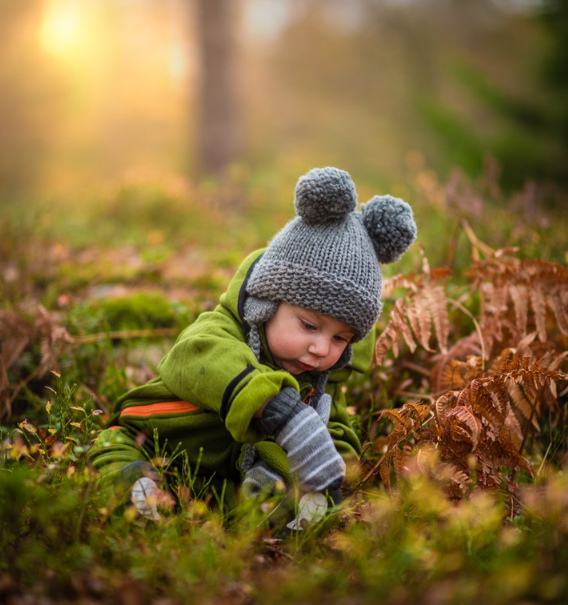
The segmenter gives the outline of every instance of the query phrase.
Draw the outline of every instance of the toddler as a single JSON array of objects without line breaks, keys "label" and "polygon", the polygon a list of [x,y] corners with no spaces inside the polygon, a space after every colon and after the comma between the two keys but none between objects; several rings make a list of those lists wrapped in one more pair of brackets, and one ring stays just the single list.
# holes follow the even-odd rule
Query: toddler
[{"label": "toddler", "polygon": [[99,470],[101,482],[115,486],[122,484],[139,511],[148,518],[160,518],[154,502],[145,496],[158,492],[159,476],[149,461],[159,453],[169,458],[166,477],[179,477],[181,470],[192,474],[194,494],[208,490],[233,507],[238,485],[246,497],[272,491],[279,482],[288,487],[296,484],[302,492],[323,492],[338,503],[347,459],[358,459],[361,444],[351,425],[342,386],[353,371],[365,371],[371,362],[374,342],[373,328],[379,316],[382,278],[379,263],[390,263],[399,259],[416,237],[416,227],[409,204],[391,196],[375,196],[357,212],[357,193],[348,172],[329,167],[310,171],[298,180],[294,202],[297,215],[273,239],[266,248],[247,256],[213,311],[203,313],[183,332],[158,367],[158,378],[125,394],[118,402],[108,429],[101,432],[91,453],[92,465]]}]

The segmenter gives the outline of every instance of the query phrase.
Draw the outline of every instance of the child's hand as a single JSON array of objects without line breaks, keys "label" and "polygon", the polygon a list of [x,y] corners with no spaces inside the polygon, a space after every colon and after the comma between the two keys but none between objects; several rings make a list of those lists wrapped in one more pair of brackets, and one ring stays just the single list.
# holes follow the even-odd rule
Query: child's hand
[{"label": "child's hand", "polygon": [[256,421],[260,429],[267,434],[272,434],[279,445],[286,451],[291,471],[297,478],[299,486],[304,492],[334,491],[339,488],[345,475],[345,463],[337,451],[326,426],[316,411],[302,402],[296,390],[288,386],[266,404],[263,417]]},{"label": "child's hand", "polygon": [[315,409],[325,425],[328,425],[331,412],[332,399],[330,395],[324,392],[320,398]]},{"label": "child's hand", "polygon": [[259,495],[272,495],[276,492],[285,490],[285,482],[265,461],[259,460],[250,467],[245,473],[245,477],[241,487],[243,495],[247,498],[253,498]]}]

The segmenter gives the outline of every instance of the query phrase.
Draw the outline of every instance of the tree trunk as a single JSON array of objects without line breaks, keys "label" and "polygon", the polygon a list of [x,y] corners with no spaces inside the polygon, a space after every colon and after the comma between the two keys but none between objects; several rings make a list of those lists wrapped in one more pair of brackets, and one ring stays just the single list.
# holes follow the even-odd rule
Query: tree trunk
[{"label": "tree trunk", "polygon": [[197,135],[198,139],[198,170],[201,175],[222,175],[230,164],[236,160],[239,150],[239,115],[237,97],[236,52],[236,0],[197,0],[197,21],[200,49],[200,75],[198,121]]}]

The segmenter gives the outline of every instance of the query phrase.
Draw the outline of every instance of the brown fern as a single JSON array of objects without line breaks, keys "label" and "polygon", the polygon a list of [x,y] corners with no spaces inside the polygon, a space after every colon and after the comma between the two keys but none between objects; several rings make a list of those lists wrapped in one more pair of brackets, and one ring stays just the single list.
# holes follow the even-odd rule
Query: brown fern
[{"label": "brown fern", "polygon": [[[474,470],[478,487],[493,489],[506,483],[513,492],[516,488],[514,472],[521,469],[532,475],[532,468],[522,452],[527,429],[522,428],[514,412],[517,407],[530,423],[537,423],[541,410],[538,398],[550,383],[568,379],[566,374],[544,367],[542,360],[533,361],[529,358],[512,354],[500,364],[501,372],[472,380],[461,390],[450,390],[438,398],[432,406],[411,402],[403,405],[400,409],[384,410],[380,418],[393,422],[393,429],[384,442],[386,451],[367,477],[378,471],[386,486],[390,488],[393,477],[401,477],[398,469],[406,467],[404,460],[425,443],[432,443],[438,451],[441,461],[450,465],[458,479],[448,485],[453,497],[458,497],[471,483]],[[521,405],[511,394],[519,384],[523,386],[525,402]],[[427,426],[431,419],[434,427]],[[512,476],[506,471],[514,471]]]},{"label": "brown fern", "polygon": [[375,351],[375,365],[381,365],[388,351],[392,351],[395,359],[399,354],[398,342],[402,337],[412,352],[419,343],[426,351],[434,352],[430,345],[430,341],[433,327],[439,348],[442,352],[446,352],[449,332],[449,320],[444,286],[438,282],[445,283],[450,274],[446,268],[430,269],[425,256],[423,261],[423,273],[417,276],[411,275],[404,279],[399,276],[385,282],[383,296],[388,297],[393,294],[394,290],[402,287],[406,288],[405,296],[398,298],[389,317],[389,322],[377,340]]},{"label": "brown fern", "polygon": [[[40,305],[15,311],[0,311],[0,418],[4,419],[9,418],[12,412],[12,405],[20,391],[33,380],[43,378],[49,370],[58,367],[58,360],[63,351],[73,342],[72,338],[61,324],[55,314],[49,312]],[[10,380],[8,372],[16,366],[18,360],[24,351],[34,347],[39,350],[39,360],[33,369],[26,375],[19,375],[17,380]]]},{"label": "brown fern", "polygon": [[[472,278],[473,288],[482,294],[482,308],[481,323],[484,334],[488,334],[491,346],[496,341],[505,343],[504,338],[508,335],[513,345],[526,336],[529,331],[535,331],[540,342],[546,343],[548,331],[557,329],[564,335],[568,335],[568,269],[559,264],[537,259],[529,259],[521,260],[508,255],[495,253],[491,258],[475,263],[467,274]],[[554,321],[549,321],[551,314]]]}]

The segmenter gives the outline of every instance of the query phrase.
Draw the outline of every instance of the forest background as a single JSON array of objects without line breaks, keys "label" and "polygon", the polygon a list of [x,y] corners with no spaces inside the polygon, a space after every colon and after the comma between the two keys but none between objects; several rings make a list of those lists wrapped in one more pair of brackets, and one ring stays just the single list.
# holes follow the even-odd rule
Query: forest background
[{"label": "forest background", "polygon": [[[0,597],[7,602],[205,603],[220,599],[228,603],[349,602],[511,603],[561,602],[568,597],[568,487],[566,483],[568,284],[565,207],[568,190],[568,5],[561,0],[302,0],[92,0],[0,0],[0,432]],[[362,470],[350,476],[344,505],[328,523],[288,538],[273,536],[264,513],[249,509],[236,520],[192,497],[190,476],[177,496],[184,506],[155,527],[145,527],[129,508],[117,514],[100,497],[87,452],[119,394],[153,376],[157,363],[180,331],[203,309],[211,308],[244,255],[261,246],[293,216],[294,183],[308,168],[337,165],[353,176],[361,202],[380,192],[404,197],[414,208],[420,239],[399,265],[385,268],[385,310],[378,325],[377,366],[348,385],[352,412],[365,448]],[[167,462],[156,452],[155,465],[168,473]]]}]

